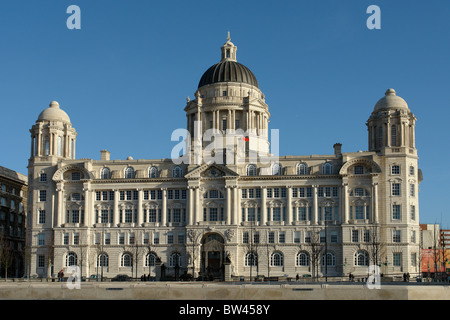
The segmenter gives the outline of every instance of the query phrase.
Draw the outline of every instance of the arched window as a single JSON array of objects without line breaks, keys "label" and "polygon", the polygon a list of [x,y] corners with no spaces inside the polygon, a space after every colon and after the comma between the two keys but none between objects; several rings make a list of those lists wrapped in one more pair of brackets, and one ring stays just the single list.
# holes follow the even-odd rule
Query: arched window
[{"label": "arched window", "polygon": [[283,255],[281,252],[273,252],[271,256],[271,266],[276,267],[278,267],[283,266],[284,262]]},{"label": "arched window", "polygon": [[369,257],[367,252],[363,250],[362,250],[355,252],[355,266],[368,266],[369,264]]},{"label": "arched window", "polygon": [[180,166],[176,166],[175,168],[174,166],[173,173],[173,177],[176,178],[181,178],[183,176],[183,172],[181,167]]},{"label": "arched window", "polygon": [[307,165],[303,163],[301,163],[297,165],[297,175],[306,175],[307,173]]},{"label": "arched window", "polygon": [[246,254],[245,259],[245,266],[257,266],[258,264],[258,259],[257,254],[253,252],[250,252]]},{"label": "arched window", "polygon": [[65,263],[66,267],[75,266],[77,266],[77,255],[73,252],[69,252],[66,256],[66,261]]},{"label": "arched window", "polygon": [[332,164],[327,162],[328,163],[324,163],[322,167],[322,173],[325,174],[332,174],[333,169]]},{"label": "arched window", "polygon": [[133,179],[134,177],[134,171],[133,167],[127,167],[125,170],[125,178],[128,179]]},{"label": "arched window", "polygon": [[325,258],[326,256],[326,260],[327,266],[336,266],[336,259],[335,254],[331,252],[327,252],[326,255],[322,255],[322,266],[325,266]]},{"label": "arched window", "polygon": [[149,171],[149,177],[152,178],[157,178],[158,176],[158,171],[157,167],[154,167],[154,166],[150,168]]},{"label": "arched window", "polygon": [[282,169],[281,165],[278,163],[276,163],[272,165],[272,175],[281,175]]},{"label": "arched window", "polygon": [[256,166],[253,164],[249,164],[247,167],[247,176],[255,176],[257,175]]},{"label": "arched window", "polygon": [[155,253],[151,252],[146,255],[145,262],[145,266],[147,267],[151,266],[155,266],[156,264],[157,257]]},{"label": "arched window", "polygon": [[391,128],[391,146],[397,146],[397,129],[396,125],[392,125]]},{"label": "arched window", "polygon": [[103,169],[102,167],[101,174],[101,179],[110,179],[111,177],[110,173],[110,169],[106,167],[104,167]]},{"label": "arched window", "polygon": [[57,141],[57,154],[58,156],[62,156],[62,137],[60,136],[58,136]]},{"label": "arched window", "polygon": [[309,254],[306,252],[299,252],[296,257],[296,266],[302,266],[304,267],[309,266],[310,261]]},{"label": "arched window", "polygon": [[132,258],[131,254],[127,253],[123,253],[121,257],[121,267],[132,267]]},{"label": "arched window", "polygon": [[107,254],[105,253],[101,253],[103,254],[99,254],[97,264],[98,267],[108,267],[109,265],[109,258]]},{"label": "arched window", "polygon": [[169,258],[169,267],[174,267],[178,264],[179,267],[181,267],[181,255],[179,253],[175,252],[176,253],[172,253]]}]

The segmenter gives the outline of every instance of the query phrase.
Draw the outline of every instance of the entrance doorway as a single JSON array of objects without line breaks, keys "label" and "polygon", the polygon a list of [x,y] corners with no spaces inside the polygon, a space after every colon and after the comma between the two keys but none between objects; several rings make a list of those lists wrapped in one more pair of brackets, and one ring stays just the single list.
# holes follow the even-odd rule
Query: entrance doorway
[{"label": "entrance doorway", "polygon": [[215,233],[209,233],[204,236],[202,240],[201,257],[201,274],[205,280],[223,280],[224,274],[224,241],[223,237],[219,234]]}]

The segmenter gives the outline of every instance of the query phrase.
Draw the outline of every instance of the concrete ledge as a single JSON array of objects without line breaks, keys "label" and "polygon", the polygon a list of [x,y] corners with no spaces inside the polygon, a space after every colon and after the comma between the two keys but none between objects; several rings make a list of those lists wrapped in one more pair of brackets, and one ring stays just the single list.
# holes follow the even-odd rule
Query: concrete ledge
[{"label": "concrete ledge", "polygon": [[249,300],[450,300],[450,287],[442,285],[381,285],[381,289],[370,289],[360,284],[337,285],[329,284],[325,285],[321,284],[254,284],[208,283],[179,283],[175,282],[165,283],[158,282],[148,283],[138,283],[119,282],[115,283],[82,283],[80,289],[69,289],[66,283],[8,283],[0,284],[0,299],[5,300],[105,300]]}]

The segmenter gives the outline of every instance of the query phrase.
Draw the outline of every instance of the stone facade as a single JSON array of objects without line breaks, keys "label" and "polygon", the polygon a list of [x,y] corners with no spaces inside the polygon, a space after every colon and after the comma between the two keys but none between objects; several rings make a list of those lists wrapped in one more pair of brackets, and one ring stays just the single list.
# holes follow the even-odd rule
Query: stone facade
[{"label": "stone facade", "polygon": [[[101,274],[109,278],[119,274],[161,276],[177,276],[195,270],[195,277],[223,278],[225,264],[232,277],[317,275],[324,276],[366,275],[368,265],[380,265],[382,273],[420,272],[418,187],[420,182],[414,132],[415,120],[405,101],[390,88],[376,105],[367,122],[369,151],[342,152],[342,145],[337,142],[329,155],[279,156],[269,152],[269,108],[255,78],[249,75],[250,71],[237,63],[235,46],[229,39],[222,48],[222,61],[204,74],[193,100],[187,99],[186,108],[188,138],[184,155],[178,159],[128,160],[111,160],[109,151],[102,150],[100,160],[75,158],[76,132],[66,114],[55,101],[42,112],[31,131],[32,145],[29,168],[31,204],[29,211],[31,222],[29,237],[32,250],[30,273],[45,277],[78,264],[84,277]],[[223,142],[220,148],[209,149],[209,140],[202,139],[209,130],[215,133],[232,135],[231,144]]]},{"label": "stone facade", "polygon": [[0,244],[1,248],[0,253],[1,262],[0,269],[0,277],[20,277],[24,275],[25,257],[27,256],[25,252],[25,235],[27,199],[27,177],[22,174],[1,166],[0,167]]}]

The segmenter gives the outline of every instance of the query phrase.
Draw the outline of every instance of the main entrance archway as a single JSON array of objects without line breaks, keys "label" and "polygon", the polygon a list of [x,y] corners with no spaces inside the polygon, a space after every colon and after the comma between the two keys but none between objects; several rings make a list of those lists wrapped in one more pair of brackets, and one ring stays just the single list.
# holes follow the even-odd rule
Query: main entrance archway
[{"label": "main entrance archway", "polygon": [[224,243],[225,243],[224,239],[220,234],[216,233],[208,233],[202,238],[201,245],[201,275],[206,279],[212,280],[217,279],[223,279],[224,275]]}]

